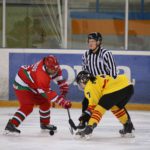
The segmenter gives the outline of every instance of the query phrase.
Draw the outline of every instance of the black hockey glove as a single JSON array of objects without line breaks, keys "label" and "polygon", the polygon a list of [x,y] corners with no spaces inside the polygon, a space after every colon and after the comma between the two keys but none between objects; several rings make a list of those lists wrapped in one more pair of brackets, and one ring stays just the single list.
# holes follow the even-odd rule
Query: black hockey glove
[{"label": "black hockey glove", "polygon": [[86,111],[82,113],[82,114],[79,118],[80,123],[81,122],[85,122],[84,123],[88,122],[91,116],[90,112],[87,113]]}]

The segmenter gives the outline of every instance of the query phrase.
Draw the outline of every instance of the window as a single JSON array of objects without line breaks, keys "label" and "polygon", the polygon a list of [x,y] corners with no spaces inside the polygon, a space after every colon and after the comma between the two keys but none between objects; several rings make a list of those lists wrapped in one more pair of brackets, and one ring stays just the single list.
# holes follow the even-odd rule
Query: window
[{"label": "window", "polygon": [[43,1],[39,0],[16,0],[18,1],[13,0],[8,2],[6,8],[6,15],[7,15],[6,19],[7,36],[6,34],[7,39],[6,46],[12,48],[59,48],[60,46],[61,41],[60,36],[60,30],[58,20],[58,12],[56,2],[47,0]]},{"label": "window", "polygon": [[130,11],[129,16],[129,34],[128,45],[128,49],[133,50],[150,50],[150,27],[149,29],[150,25],[150,0],[130,0],[129,7]]},{"label": "window", "polygon": [[107,48],[112,49],[124,49],[124,36],[125,28],[124,30],[125,16],[125,2],[124,0],[116,1],[108,0],[106,1],[102,0],[96,1],[98,0],[87,0],[85,4],[85,1],[75,0],[71,0],[69,7],[70,11],[70,22],[71,26],[70,37],[70,48],[74,48],[85,49],[87,48],[87,35],[91,32],[99,32],[102,34],[103,38],[103,43]]}]

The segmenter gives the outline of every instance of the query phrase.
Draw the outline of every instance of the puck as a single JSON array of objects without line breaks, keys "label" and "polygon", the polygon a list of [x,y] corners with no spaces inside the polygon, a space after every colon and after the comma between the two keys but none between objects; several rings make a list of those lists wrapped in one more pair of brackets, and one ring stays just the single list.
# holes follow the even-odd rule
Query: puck
[{"label": "puck", "polygon": [[50,133],[49,134],[52,136],[54,135],[54,131],[52,130],[48,132]]}]

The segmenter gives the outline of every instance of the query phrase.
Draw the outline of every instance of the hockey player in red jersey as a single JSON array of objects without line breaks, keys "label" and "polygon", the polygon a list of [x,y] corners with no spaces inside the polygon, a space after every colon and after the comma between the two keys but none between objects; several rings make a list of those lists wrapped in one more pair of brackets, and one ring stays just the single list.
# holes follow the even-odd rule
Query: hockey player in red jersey
[{"label": "hockey player in red jersey", "polygon": [[[14,84],[13,85],[16,96],[18,98],[20,106],[19,108],[14,115],[8,122],[5,128],[5,130],[6,134],[13,133],[19,133],[21,132],[17,128],[32,111],[35,105],[39,105],[40,125],[41,129],[55,130],[58,128],[50,123],[50,107],[51,102],[55,102],[59,104],[61,106],[66,109],[71,107],[71,103],[70,101],[65,99],[65,97],[68,91],[68,86],[67,82],[63,79],[62,75],[62,71],[60,67],[56,57],[52,55],[48,56],[43,58],[43,59],[32,65],[26,66],[21,66],[15,78]],[[51,80],[52,80],[56,81],[59,87],[60,91],[60,95],[56,95],[58,94],[56,92],[51,90],[50,86]]]}]

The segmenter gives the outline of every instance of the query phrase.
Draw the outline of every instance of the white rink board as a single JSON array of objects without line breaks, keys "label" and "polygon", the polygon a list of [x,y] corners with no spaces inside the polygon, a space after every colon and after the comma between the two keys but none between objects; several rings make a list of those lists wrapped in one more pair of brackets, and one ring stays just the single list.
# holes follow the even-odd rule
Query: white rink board
[{"label": "white rink board", "polygon": [[[0,111],[1,122],[0,125],[0,150],[150,150],[150,112],[138,111],[129,111],[136,130],[135,134],[136,138],[123,138],[119,136],[118,130],[122,128],[122,126],[114,116],[109,112],[106,113],[102,119],[100,124],[98,126],[94,131],[93,136],[89,141],[74,139],[70,133],[69,129],[67,111],[63,109],[52,109],[51,114],[52,121],[58,128],[58,132],[53,136],[51,136],[47,133],[41,133],[39,126],[39,121],[38,108],[35,108],[33,112],[23,123],[19,128],[22,131],[20,136],[16,137],[6,136],[2,135],[3,131],[8,120],[13,114],[17,108],[1,108]],[[71,109],[71,116],[77,124],[78,115],[79,117],[81,110],[77,109]]]}]

